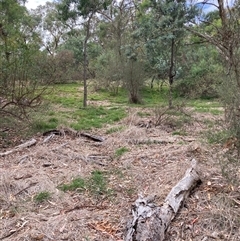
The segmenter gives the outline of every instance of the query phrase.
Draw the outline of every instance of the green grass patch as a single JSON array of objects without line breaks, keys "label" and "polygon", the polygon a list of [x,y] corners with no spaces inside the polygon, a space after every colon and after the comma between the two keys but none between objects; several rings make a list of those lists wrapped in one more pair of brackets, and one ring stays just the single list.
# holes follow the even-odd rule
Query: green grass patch
[{"label": "green grass patch", "polygon": [[107,100],[112,103],[119,104],[128,104],[128,94],[126,90],[120,87],[117,94],[114,94],[104,89],[101,89],[96,92],[90,93],[89,95],[89,99],[93,101],[105,101]]},{"label": "green grass patch", "polygon": [[120,120],[126,116],[126,112],[123,108],[111,109],[106,108],[102,107],[93,107],[89,106],[89,107],[78,110],[73,114],[72,115],[72,119],[76,122],[72,124],[71,123],[71,127],[77,130],[87,130],[93,128],[100,128],[105,124],[110,124]]},{"label": "green grass patch", "polygon": [[230,132],[226,130],[223,130],[219,131],[209,131],[206,133],[207,139],[209,144],[217,144],[226,142],[231,136]]},{"label": "green grass patch", "polygon": [[105,177],[104,173],[98,170],[92,172],[90,177],[87,182],[87,187],[90,192],[94,195],[101,195],[106,194],[108,193],[107,182],[106,175]]},{"label": "green grass patch", "polygon": [[129,149],[125,147],[122,147],[118,149],[115,151],[115,156],[118,157],[122,156],[123,154],[129,151]]},{"label": "green grass patch", "polygon": [[54,118],[54,119],[52,118],[48,120],[42,120],[38,119],[33,122],[31,126],[34,132],[43,132],[49,130],[54,129],[56,128],[58,124],[58,120]]},{"label": "green grass patch", "polygon": [[86,183],[85,185],[85,180],[81,178],[75,178],[77,179],[73,179],[69,184],[64,184],[58,187],[61,190],[65,192],[68,191],[73,191],[77,190],[80,191],[80,192],[85,190],[86,188],[85,189]]},{"label": "green grass patch", "polygon": [[224,111],[219,109],[214,108],[202,107],[201,108],[197,107],[199,108],[195,108],[196,111],[202,113],[210,113],[214,115],[218,115],[223,114]]},{"label": "green grass patch", "polygon": [[45,191],[41,192],[35,195],[34,197],[34,201],[38,203],[42,203],[50,199],[51,195],[48,191]]},{"label": "green grass patch", "polygon": [[187,102],[188,106],[194,107],[197,108],[215,108],[222,107],[221,103],[219,101],[215,100],[209,101],[210,100],[200,99],[196,99],[192,100],[188,100]]},{"label": "green grass patch", "polygon": [[167,104],[167,89],[163,89],[163,91],[159,91],[155,88],[152,89],[148,87],[144,87],[141,91],[141,94],[144,105],[150,106],[148,107],[155,106],[161,104]]},{"label": "green grass patch", "polygon": [[[57,84],[52,87],[53,91],[50,93],[45,95],[45,98],[52,106],[43,118],[35,121],[33,128],[37,131],[45,131],[51,129],[53,129],[62,124],[73,128],[77,130],[89,130],[93,128],[101,128],[106,124],[111,124],[120,120],[127,115],[126,111],[124,107],[129,106],[152,107],[156,107],[160,105],[164,106],[168,105],[168,86],[163,86],[162,92],[155,88],[151,89],[149,86],[145,86],[140,92],[144,105],[134,105],[128,103],[128,92],[123,88],[119,88],[118,93],[114,95],[110,92],[104,89],[101,89],[97,91],[91,91],[91,85],[89,89],[88,99],[92,101],[101,102],[101,101],[105,102],[105,106],[92,106],[90,105],[86,108],[82,108],[83,90],[83,85],[76,83],[72,83],[70,84]],[[200,112],[209,112],[215,114],[219,114],[222,112],[217,107],[221,106],[219,102],[206,100],[188,100],[186,104],[193,107]],[[142,117],[148,116],[150,114],[143,111],[138,111],[138,115]],[[167,113],[170,115],[180,115],[179,113],[172,109],[172,113]],[[174,94],[173,100],[177,102],[180,101],[184,101],[181,99],[177,99],[176,95]],[[116,129],[108,129],[107,134],[117,131]],[[108,106],[106,106],[106,102],[110,102]],[[53,111],[55,108],[56,112]]]},{"label": "green grass patch", "polygon": [[137,115],[140,117],[146,117],[151,116],[151,114],[146,112],[137,112]]},{"label": "green grass patch", "polygon": [[79,177],[74,179],[68,184],[64,184],[59,186],[58,188],[64,192],[69,191],[75,191],[82,192],[86,191],[90,193],[91,195],[96,196],[104,195],[108,195],[112,194],[112,190],[108,188],[108,181],[106,173],[103,172],[98,170],[94,170],[96,171],[92,171],[90,176],[83,179],[84,178]]}]

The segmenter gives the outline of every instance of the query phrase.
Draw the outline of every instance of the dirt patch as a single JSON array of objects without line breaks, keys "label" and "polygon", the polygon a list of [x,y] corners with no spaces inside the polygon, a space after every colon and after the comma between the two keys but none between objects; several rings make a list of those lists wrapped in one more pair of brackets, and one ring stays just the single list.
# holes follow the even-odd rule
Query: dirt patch
[{"label": "dirt patch", "polygon": [[[159,126],[148,125],[154,116],[140,117],[132,111],[127,118],[113,126],[107,126],[100,130],[96,130],[91,133],[104,137],[106,141],[96,142],[81,136],[55,136],[44,144],[45,137],[39,136],[35,146],[1,158],[0,165],[0,239],[16,241],[25,240],[93,240],[97,241],[123,240],[124,232],[127,222],[131,217],[131,206],[140,193],[145,196],[156,194],[156,203],[160,205],[170,190],[181,178],[190,164],[191,159],[195,158],[199,161],[203,182],[193,193],[184,205],[169,229],[166,240],[176,241],[183,240],[239,240],[239,228],[235,224],[235,219],[239,218],[239,203],[232,201],[233,209],[225,209],[228,204],[227,200],[234,193],[239,195],[239,190],[233,190],[223,179],[216,164],[216,159],[220,146],[209,146],[202,137],[202,132],[207,129],[205,120],[212,117],[201,113],[201,119],[185,123],[181,128],[185,130],[184,135],[173,135],[175,126],[168,127],[169,123],[163,123]],[[88,189],[82,192],[74,191],[63,192],[59,187],[63,184],[71,182],[74,178],[79,177],[87,179],[96,170],[103,172],[106,176],[108,192],[92,194]],[[35,201],[36,194],[48,192],[51,198],[39,203]],[[106,135],[108,129],[116,127],[116,132]],[[116,151],[122,148],[127,151],[118,156]],[[198,114],[193,118],[199,118]],[[117,129],[118,126],[125,127]]]}]

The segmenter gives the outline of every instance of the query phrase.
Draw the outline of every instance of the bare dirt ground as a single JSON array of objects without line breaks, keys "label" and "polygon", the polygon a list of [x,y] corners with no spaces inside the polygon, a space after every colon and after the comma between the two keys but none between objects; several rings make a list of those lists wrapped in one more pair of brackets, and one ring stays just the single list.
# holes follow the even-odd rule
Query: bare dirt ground
[{"label": "bare dirt ground", "polygon": [[[34,137],[37,141],[36,145],[5,156],[0,158],[0,240],[12,241],[41,240],[117,241],[124,240],[124,233],[127,221],[131,219],[131,206],[140,194],[145,196],[156,195],[156,203],[160,205],[173,186],[183,177],[186,169],[190,167],[190,161],[194,158],[198,160],[201,173],[202,184],[193,190],[192,194],[186,201],[167,231],[166,240],[173,241],[181,241],[240,240],[240,190],[228,184],[221,175],[218,163],[219,157],[224,150],[221,145],[209,145],[206,141],[206,133],[209,129],[209,123],[215,124],[222,119],[220,115],[216,117],[208,113],[195,114],[187,121],[179,126],[179,122],[171,118],[163,119],[158,127],[150,124],[155,118],[150,112],[148,116],[143,117],[137,116],[137,110],[131,109],[127,118],[114,125],[92,131],[88,133],[104,137],[104,142],[96,142],[85,137],[72,135],[66,132],[64,136],[55,136],[47,142],[43,142],[46,137],[39,135]],[[69,183],[74,178],[79,177],[86,178],[95,170],[107,172],[108,187],[111,193],[94,195],[87,190],[83,192],[73,191],[62,192],[58,187],[64,183]],[[52,194],[50,199],[40,203],[33,200],[36,194],[47,191]],[[116,156],[116,150],[123,147],[127,148],[127,152],[120,156]],[[107,134],[109,129],[119,127],[119,131]],[[180,135],[172,135],[179,127],[181,130]]]}]

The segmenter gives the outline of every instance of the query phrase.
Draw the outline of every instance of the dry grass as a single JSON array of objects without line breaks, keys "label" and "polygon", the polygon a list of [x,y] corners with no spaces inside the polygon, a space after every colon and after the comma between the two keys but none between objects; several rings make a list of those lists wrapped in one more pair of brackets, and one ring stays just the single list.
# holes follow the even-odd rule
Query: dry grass
[{"label": "dry grass", "polygon": [[[94,142],[83,137],[74,138],[69,136],[61,137],[56,136],[49,142],[43,144],[43,137],[38,137],[37,145],[14,154],[3,157],[0,163],[0,239],[12,241],[27,240],[96,240],[101,241],[122,240],[127,221],[131,216],[130,212],[132,204],[140,193],[146,196],[155,194],[157,197],[156,202],[160,205],[170,190],[181,178],[189,166],[191,158],[196,158],[200,163],[200,168],[203,182],[191,195],[182,208],[169,229],[166,240],[170,241],[191,240],[196,241],[225,240],[240,241],[239,232],[239,190],[229,186],[221,176],[219,168],[216,164],[216,159],[220,146],[208,146],[202,139],[201,133],[205,128],[203,113],[201,125],[195,122],[182,123],[187,130],[188,136],[174,135],[163,125],[148,128],[138,123],[148,123],[155,116],[141,117],[134,111],[130,111],[129,116],[116,125],[125,126],[125,128],[106,135],[106,131],[110,126],[92,133],[106,137],[103,143]],[[111,195],[100,195],[94,196],[86,190],[80,193],[76,191],[63,192],[57,188],[61,184],[69,182],[76,177],[88,177],[93,170],[100,170],[107,174],[108,188],[112,191]],[[42,203],[35,203],[34,196],[40,192],[47,192],[51,193],[51,198]],[[116,150],[122,147],[126,147],[128,151],[116,158],[115,154]]]}]

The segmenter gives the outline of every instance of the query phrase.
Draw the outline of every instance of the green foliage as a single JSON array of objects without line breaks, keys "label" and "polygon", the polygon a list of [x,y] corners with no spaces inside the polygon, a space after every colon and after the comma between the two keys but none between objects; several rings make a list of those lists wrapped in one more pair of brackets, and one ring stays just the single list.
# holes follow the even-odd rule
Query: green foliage
[{"label": "green foliage", "polygon": [[[178,44],[183,36],[184,30],[184,24],[194,18],[195,13],[195,9],[187,6],[185,2],[167,1],[143,1],[140,6],[143,12],[138,19],[138,27],[134,33],[135,38],[141,37],[148,40],[146,43],[147,58],[149,62],[149,67],[153,69],[155,73],[159,74],[162,78],[166,78],[169,68],[170,68],[169,53],[171,50],[171,40],[174,39]],[[174,59],[177,57],[176,52]],[[176,71],[176,65],[175,68]]]},{"label": "green foliage", "polygon": [[[95,13],[100,10],[103,9],[105,9],[106,10],[111,1],[107,0],[101,1],[103,0],[79,0],[77,1],[73,0],[62,0],[62,1],[59,5],[59,10],[60,10],[62,14],[62,18],[66,21],[67,19],[71,18],[75,19],[77,16],[81,16],[85,18],[91,13]],[[73,6],[74,4],[74,8]]]},{"label": "green foliage", "polygon": [[42,203],[50,199],[51,195],[48,191],[45,191],[41,192],[35,195],[34,198],[35,202],[38,203]]},{"label": "green foliage", "polygon": [[36,110],[42,104],[42,94],[47,90],[47,85],[55,79],[56,73],[55,63],[52,57],[47,55],[44,51],[40,51],[42,42],[40,38],[40,34],[37,29],[41,20],[40,16],[30,15],[24,6],[20,5],[19,1],[11,0],[7,1],[3,0],[0,5],[0,64],[1,68],[0,79],[0,98],[4,100],[4,105],[1,105],[0,111],[0,115],[12,116],[14,118],[24,121],[32,116],[30,112],[34,109]]},{"label": "green foliage", "polygon": [[129,151],[129,149],[125,147],[122,147],[118,149],[115,151],[115,156],[118,157],[122,156],[123,154]]},{"label": "green foliage", "polygon": [[121,80],[123,79],[123,66],[121,62],[121,59],[117,53],[113,50],[107,50],[109,51],[105,51],[100,55],[98,56],[94,64],[94,66],[97,78],[99,78],[99,79],[96,83],[96,89],[102,88],[107,89],[113,93],[114,94],[118,94],[119,89],[121,84]]},{"label": "green foliage", "polygon": [[[222,75],[222,69],[221,64],[219,61],[219,56],[217,52],[213,47],[205,45],[199,45],[195,47],[195,51],[193,53],[192,48],[184,48],[183,51],[185,51],[185,57],[187,60],[186,65],[183,65],[180,74],[179,79],[176,83],[175,88],[179,95],[183,97],[194,98],[215,98],[219,96],[219,86],[221,85],[222,79],[220,76]],[[188,64],[191,63],[191,65]]]}]

